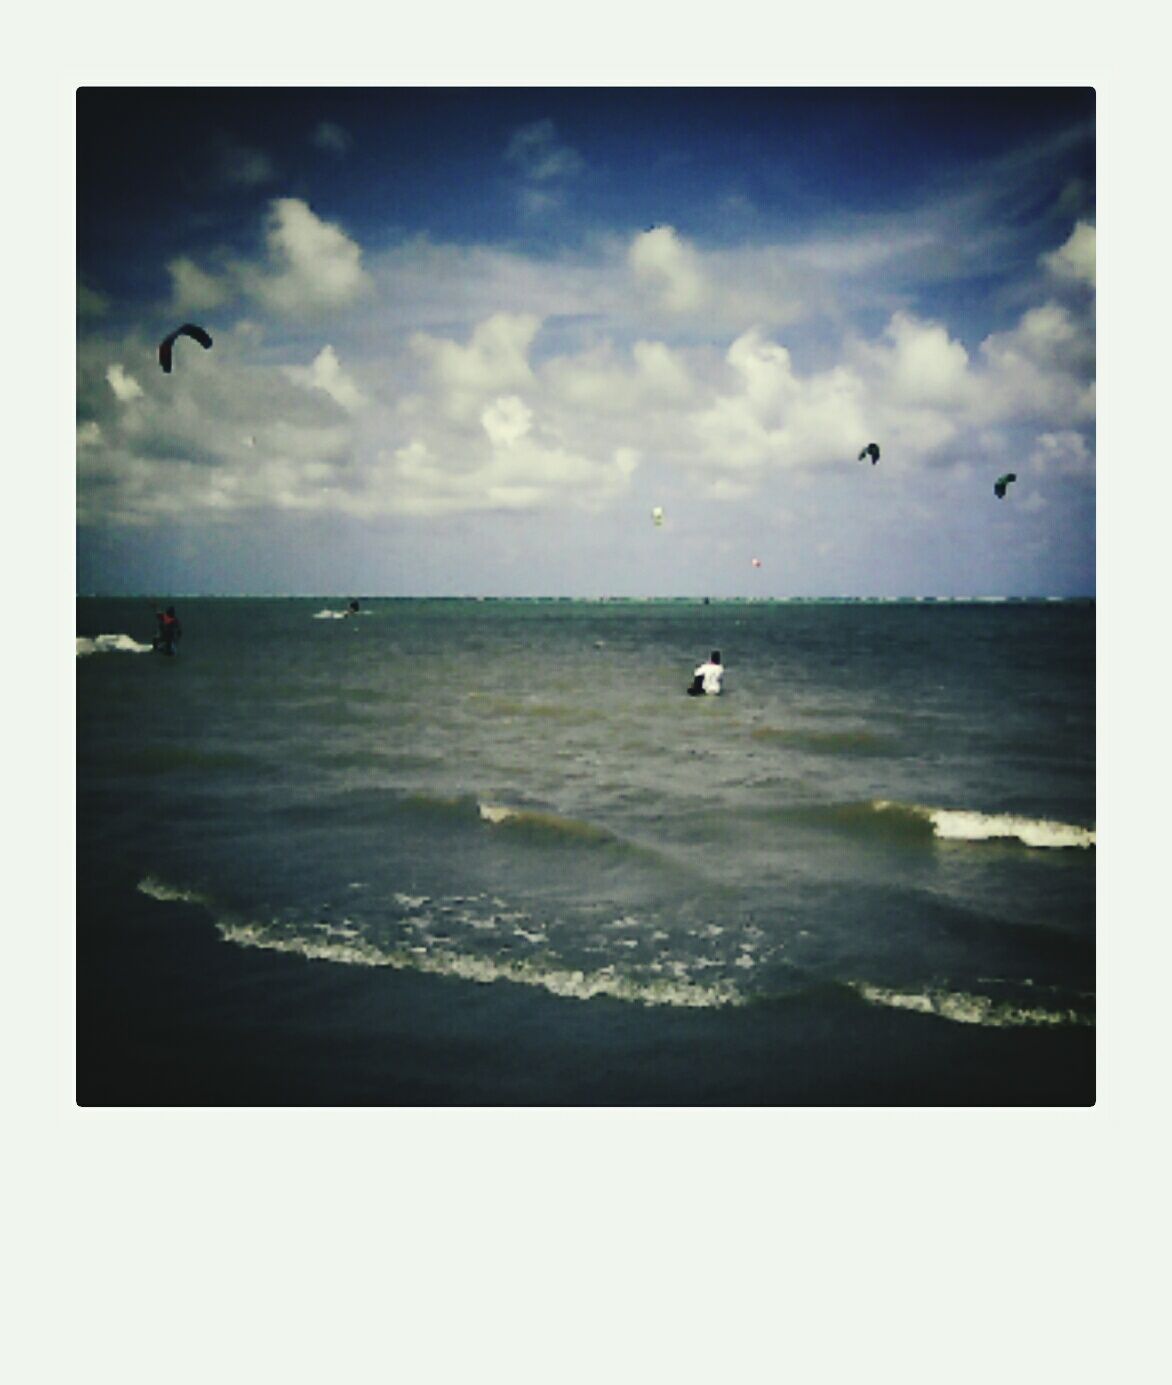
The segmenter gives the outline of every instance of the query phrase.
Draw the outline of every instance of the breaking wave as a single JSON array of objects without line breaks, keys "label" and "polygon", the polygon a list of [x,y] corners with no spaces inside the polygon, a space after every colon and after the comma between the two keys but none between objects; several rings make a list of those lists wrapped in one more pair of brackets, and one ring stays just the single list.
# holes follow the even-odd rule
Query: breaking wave
[{"label": "breaking wave", "polygon": [[161,902],[177,902],[188,903],[210,908],[210,904],[207,898],[199,892],[169,885],[151,876],[147,876],[139,882],[137,887],[139,892]]},{"label": "breaking wave", "polygon": [[961,842],[1015,841],[1032,849],[1087,849],[1095,846],[1094,828],[1010,814],[991,814],[976,810],[944,808],[880,799],[848,803],[814,804],[768,810],[765,816],[778,820],[831,828],[857,835],[915,843],[935,840]]},{"label": "breaking wave", "polygon": [[[705,984],[691,978],[682,964],[668,964],[661,975],[633,975],[612,964],[586,969],[562,963],[545,951],[523,958],[475,954],[419,933],[417,943],[407,940],[385,943],[369,936],[348,917],[336,922],[315,921],[290,928],[279,921],[265,923],[222,914],[205,895],[147,877],[137,884],[140,892],[160,901],[201,905],[210,914],[221,938],[233,944],[340,964],[408,970],[486,984],[501,981],[541,988],[556,996],[580,1000],[605,997],[646,1006],[705,1008],[744,1005],[747,999],[736,985],[722,978]],[[500,917],[514,934],[536,944],[547,941],[544,932],[526,932],[516,921],[524,916],[509,913]],[[396,900],[408,912],[433,904],[428,898],[402,895]],[[468,919],[470,928],[493,928],[493,923]],[[447,912],[441,904],[435,912],[441,915]]]},{"label": "breaking wave", "polygon": [[850,987],[863,999],[872,1004],[932,1015],[955,1022],[999,1028],[1075,1025],[1094,1027],[1094,1015],[1068,1008],[1050,1009],[996,1000],[988,996],[936,989],[902,990],[855,981]]},{"label": "breaking wave", "polygon": [[477,806],[480,818],[494,826],[546,840],[592,843],[617,843],[619,839],[606,829],[582,820],[565,817],[549,812],[480,802]]},{"label": "breaking wave", "polygon": [[930,823],[935,838],[971,842],[1014,839],[1031,848],[1077,848],[1086,849],[1095,845],[1094,829],[1043,819],[1035,819],[1009,814],[988,814],[973,810],[946,809],[902,804],[885,800],[876,800],[872,805],[876,812],[908,815]]},{"label": "breaking wave", "polygon": [[140,653],[152,652],[152,645],[138,642],[128,635],[121,634],[103,634],[93,637],[76,637],[76,656],[80,657],[109,652]]},{"label": "breaking wave", "polygon": [[381,966],[451,977],[481,983],[504,981],[540,987],[557,996],[585,1000],[600,996],[652,1006],[661,1005],[692,1008],[744,1004],[744,997],[729,983],[702,984],[676,979],[639,980],[621,975],[614,967],[586,970],[563,968],[528,959],[501,959],[443,950],[415,950],[407,947],[387,948],[359,936],[312,938],[276,935],[257,923],[216,921],[222,938],[238,945],[297,954],[308,958],[352,965]]}]

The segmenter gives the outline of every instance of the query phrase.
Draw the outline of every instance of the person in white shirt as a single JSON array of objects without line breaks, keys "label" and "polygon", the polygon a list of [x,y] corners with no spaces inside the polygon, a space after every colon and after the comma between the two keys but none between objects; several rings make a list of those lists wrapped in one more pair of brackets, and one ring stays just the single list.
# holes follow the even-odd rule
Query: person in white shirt
[{"label": "person in white shirt", "polygon": [[719,650],[713,650],[709,659],[694,670],[693,683],[686,689],[690,696],[708,695],[719,695],[722,691],[722,680],[724,671]]}]

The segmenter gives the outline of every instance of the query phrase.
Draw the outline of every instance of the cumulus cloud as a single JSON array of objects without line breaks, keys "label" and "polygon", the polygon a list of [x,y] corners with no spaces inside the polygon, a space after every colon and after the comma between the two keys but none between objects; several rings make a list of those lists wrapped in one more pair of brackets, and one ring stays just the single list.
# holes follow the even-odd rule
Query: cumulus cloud
[{"label": "cumulus cloud", "polygon": [[[355,515],[428,515],[566,505],[594,509],[628,494],[636,472],[685,494],[729,501],[769,498],[771,477],[795,478],[819,470],[858,471],[857,450],[873,438],[884,448],[880,476],[995,458],[1061,476],[1094,470],[1086,425],[1093,421],[1094,324],[1085,294],[1035,304],[1007,329],[966,343],[951,322],[900,306],[870,317],[888,298],[892,262],[877,236],[703,249],[665,225],[633,238],[603,237],[554,260],[488,247],[437,245],[421,238],[385,249],[368,269],[358,243],[295,198],[270,203],[266,258],[209,272],[182,255],[169,264],[176,302],[188,308],[247,302],[254,322],[224,320],[214,353],[197,353],[199,368],[164,377],[155,369],[136,379],[110,360],[140,361],[151,343],[87,340],[79,368],[79,516],[137,522],[162,514],[228,518],[243,509],[328,510]],[[310,338],[295,321],[350,304],[356,311]],[[1073,235],[1055,256],[1086,264]]]},{"label": "cumulus cloud", "polygon": [[169,515],[195,524],[202,517],[225,523],[242,510],[339,508],[338,494],[354,487],[355,433],[348,417],[328,393],[291,382],[279,368],[256,365],[246,345],[253,337],[248,331],[219,335],[215,352],[197,354],[198,368],[166,376],[156,370],[139,383],[120,366],[107,366],[109,346],[100,342],[78,343],[78,522],[142,525]]},{"label": "cumulus cloud", "polygon": [[627,489],[639,459],[633,450],[621,448],[598,456],[560,444],[533,427],[533,415],[522,404],[520,412],[509,406],[487,411],[484,423],[485,447],[457,460],[440,436],[429,438],[418,437],[389,454],[383,454],[371,485],[379,507],[410,515],[433,515],[472,510],[513,510],[571,504],[597,510]]},{"label": "cumulus cloud", "polygon": [[552,358],[541,367],[540,375],[554,397],[570,409],[588,409],[595,414],[632,415],[665,408],[677,409],[694,398],[697,387],[685,356],[661,341],[637,340],[628,353],[619,353],[608,343],[574,354],[565,354]]},{"label": "cumulus cloud", "polygon": [[527,180],[543,182],[576,174],[583,167],[583,161],[576,151],[559,140],[554,123],[551,119],[542,119],[520,127],[513,132],[504,155],[506,161],[516,166]]},{"label": "cumulus cloud", "polygon": [[327,344],[318,354],[308,368],[292,366],[284,367],[287,377],[304,387],[323,391],[345,409],[350,410],[357,408],[364,402],[364,397],[351,378],[344,370],[333,347]]},{"label": "cumulus cloud", "polygon": [[518,396],[504,396],[497,399],[484,410],[481,416],[482,426],[494,446],[511,447],[529,432],[533,417],[532,412]]},{"label": "cumulus cloud", "polygon": [[787,349],[755,328],[736,337],[726,355],[730,383],[718,386],[708,402],[688,415],[705,473],[743,487],[778,468],[800,469],[849,464],[866,441],[877,438],[884,450],[884,469],[931,463],[964,463],[976,444],[984,455],[999,455],[1009,447],[1009,430],[1050,423],[1052,442],[1036,454],[1040,461],[1088,457],[1075,426],[1093,419],[1094,391],[1089,372],[1093,350],[1082,324],[1060,306],[1049,304],[1027,311],[1013,329],[986,338],[975,360],[942,323],[923,320],[903,311],[894,313],[876,340],[849,339],[839,362],[824,370],[800,373]]},{"label": "cumulus cloud", "polygon": [[662,306],[673,312],[684,313],[698,309],[706,301],[705,285],[698,256],[694,249],[681,239],[672,226],[658,226],[635,237],[629,248],[628,262],[637,280],[652,289]]},{"label": "cumulus cloud", "polygon": [[1059,304],[1049,303],[1027,311],[1013,330],[990,335],[981,343],[980,352],[986,366],[981,403],[985,420],[1011,417],[1049,419],[1084,422],[1093,418],[1095,406],[1092,373],[1095,343],[1088,329]]},{"label": "cumulus cloud", "polygon": [[212,270],[199,266],[188,255],[174,257],[166,266],[172,282],[172,310],[178,312],[206,311],[243,298],[282,319],[308,319],[325,312],[350,307],[371,291],[374,283],[362,263],[362,248],[338,226],[321,218],[303,201],[294,197],[271,200],[265,222],[266,259],[259,261],[231,260]]},{"label": "cumulus cloud", "polygon": [[143,389],[135,377],[129,375],[119,363],[113,363],[108,367],[105,377],[116,398],[121,402],[127,402],[142,397]]},{"label": "cumulus cloud", "polygon": [[1029,461],[1034,471],[1040,474],[1052,473],[1062,476],[1087,476],[1093,474],[1094,460],[1084,435],[1071,429],[1055,432],[1044,432],[1037,435]]},{"label": "cumulus cloud", "polygon": [[271,202],[266,231],[268,266],[238,265],[236,270],[243,288],[265,308],[281,316],[302,316],[351,305],[370,287],[370,279],[362,264],[362,248],[337,225],[319,218],[303,200],[282,197]]},{"label": "cumulus cloud", "polygon": [[1058,250],[1042,255],[1042,264],[1057,278],[1082,283],[1094,287],[1096,274],[1096,229],[1094,225],[1080,220],[1067,240]]},{"label": "cumulus cloud", "polygon": [[733,372],[736,388],[718,393],[711,405],[691,415],[691,422],[701,446],[705,468],[727,471],[759,471],[770,466],[805,467],[845,460],[855,450],[865,422],[864,387],[854,372],[839,368],[802,377],[795,372],[789,351],[754,329],[737,338],[728,349],[727,362]]},{"label": "cumulus cloud", "polygon": [[223,279],[202,270],[186,257],[178,257],[168,263],[167,269],[172,281],[172,307],[176,313],[199,312],[217,308],[230,298],[230,287]]},{"label": "cumulus cloud", "polygon": [[968,353],[961,343],[951,338],[943,324],[920,320],[908,313],[900,311],[894,314],[884,331],[882,344],[864,351],[880,376],[884,392],[895,402],[908,405],[957,406],[965,401],[970,388]]},{"label": "cumulus cloud", "polygon": [[[827,264],[816,264],[815,241],[794,244],[768,243],[702,248],[665,226],[637,236],[600,236],[575,251],[540,259],[500,247],[439,244],[421,237],[388,248],[370,260],[376,295],[393,304],[398,318],[416,326],[482,319],[506,305],[511,312],[529,312],[557,325],[560,333],[578,332],[577,348],[608,337],[625,347],[637,339],[658,339],[670,346],[702,338],[721,353],[731,339],[758,323],[773,329],[820,321],[840,326],[862,311],[889,313],[905,295],[898,291],[917,251],[915,236],[868,237],[854,259],[844,244]],[[837,268],[839,260],[850,261],[850,268]]]},{"label": "cumulus cloud", "polygon": [[433,381],[439,388],[443,408],[452,418],[465,419],[479,412],[487,396],[511,388],[523,387],[532,381],[532,373],[527,359],[530,346],[540,326],[540,320],[533,314],[495,313],[475,327],[467,344],[422,333],[415,334],[411,339],[411,349],[429,365]]}]

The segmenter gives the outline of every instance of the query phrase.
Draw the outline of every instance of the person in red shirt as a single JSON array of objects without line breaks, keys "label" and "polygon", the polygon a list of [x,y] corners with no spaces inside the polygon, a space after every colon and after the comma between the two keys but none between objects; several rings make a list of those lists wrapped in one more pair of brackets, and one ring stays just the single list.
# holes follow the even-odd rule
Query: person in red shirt
[{"label": "person in red shirt", "polygon": [[157,632],[153,644],[153,650],[172,656],[176,653],[176,645],[182,633],[182,628],[177,616],[174,606],[168,606],[165,611],[156,611]]}]

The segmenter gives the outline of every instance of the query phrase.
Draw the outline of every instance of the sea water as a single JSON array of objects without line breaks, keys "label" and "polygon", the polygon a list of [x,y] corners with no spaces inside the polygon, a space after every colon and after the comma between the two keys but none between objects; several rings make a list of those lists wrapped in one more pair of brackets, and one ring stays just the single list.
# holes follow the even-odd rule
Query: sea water
[{"label": "sea water", "polygon": [[[694,1060],[737,1015],[798,1002],[834,1035],[835,1015],[917,1015],[916,1048],[951,1030],[1093,1032],[1095,1013],[1095,610],[1089,601],[711,601],[364,600],[359,615],[344,616],[345,599],[176,599],[185,634],[174,660],[149,653],[151,609],[139,601],[79,600],[77,646],[79,939],[94,913],[112,913],[111,890],[130,890],[158,912],[194,907],[234,956],[258,951],[298,958],[321,978],[346,968],[434,979],[431,1005],[457,1004],[471,985],[548,1025],[643,1012],[708,1015]],[[685,697],[692,669],[719,648],[727,670],[721,697]],[[488,1059],[459,1100],[502,1100]],[[767,1082],[738,1089],[738,1100],[779,1099]],[[556,1085],[513,1099],[558,1101]],[[665,1100],[688,1100],[679,1075]]]}]

